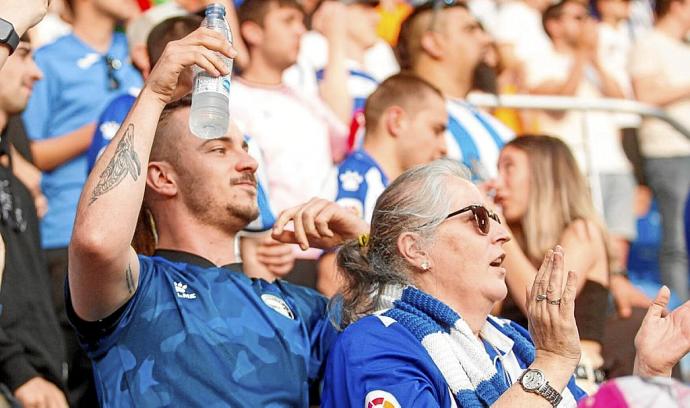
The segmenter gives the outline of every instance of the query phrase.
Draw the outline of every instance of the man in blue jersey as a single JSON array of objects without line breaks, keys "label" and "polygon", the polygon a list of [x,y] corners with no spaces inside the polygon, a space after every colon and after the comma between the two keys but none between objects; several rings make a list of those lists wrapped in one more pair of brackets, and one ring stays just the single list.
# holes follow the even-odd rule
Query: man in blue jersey
[{"label": "man in blue jersey", "polygon": [[[431,84],[411,73],[400,73],[385,80],[367,100],[365,107],[365,133],[362,147],[354,151],[339,165],[337,174],[335,200],[341,206],[350,210],[366,222],[370,222],[376,201],[385,188],[403,172],[417,165],[429,163],[446,155],[445,131],[448,118],[441,92]],[[319,272],[317,282],[317,290],[329,297],[337,292],[338,284],[335,275],[335,258],[333,252],[322,256],[319,262]]]},{"label": "man in blue jersey", "polygon": [[[245,273],[254,277],[270,277],[284,274],[292,268],[294,261],[289,245],[278,243],[267,237],[265,232],[271,228],[276,218],[270,204],[265,178],[257,173],[259,216],[245,228],[240,247],[245,263]],[[147,65],[141,67],[137,65],[145,79],[150,71],[150,64],[155,65],[160,57],[166,45],[171,41],[178,40],[189,34],[201,25],[201,18],[195,15],[181,15],[165,19],[151,28],[147,36],[145,59]],[[138,92],[127,92],[114,99],[100,116],[92,142],[87,154],[88,159],[87,168],[90,173],[97,160],[115,135],[138,96]],[[246,135],[249,146],[249,153],[261,163],[261,149]],[[142,25],[151,24],[155,16],[146,14],[138,18],[136,25],[140,31],[145,29]],[[189,75],[182,80],[190,80]]]},{"label": "man in blue jersey", "polygon": [[[80,203],[70,248],[69,278],[66,294],[72,320],[93,363],[101,407],[149,406],[304,406],[318,402],[318,387],[325,358],[335,334],[325,316],[326,300],[311,290],[278,281],[273,283],[246,278],[232,248],[236,234],[257,216],[256,161],[248,155],[242,135],[234,125],[225,138],[207,140],[196,138],[188,129],[190,111],[188,98],[171,105],[180,74],[196,64],[213,75],[228,74],[227,66],[215,55],[216,51],[233,58],[236,54],[220,34],[202,27],[183,39],[169,43],[125,121],[88,178]],[[137,256],[130,246],[142,203],[151,213],[158,237],[155,256]]]},{"label": "man in blue jersey", "polygon": [[[449,117],[447,138],[448,144],[448,157],[458,159],[471,170],[473,181],[486,181],[495,177],[499,152],[504,143],[515,136],[513,132],[493,117],[470,104],[465,100],[472,87],[475,70],[482,60],[489,46],[490,38],[481,28],[478,22],[470,13],[464,2],[454,1],[429,1],[415,9],[402,25],[397,50],[400,64],[403,69],[410,69],[440,89],[446,97]],[[434,7],[434,3],[439,3],[439,7]]]},{"label": "man in blue jersey", "polygon": [[[72,32],[37,50],[33,57],[44,75],[43,79],[37,82],[23,116],[24,123],[30,140],[34,164],[43,172],[41,186],[48,203],[48,209],[40,224],[41,244],[45,250],[54,293],[61,293],[67,271],[67,251],[79,196],[86,178],[86,153],[92,137],[95,121],[110,100],[125,90],[141,86],[141,77],[129,62],[128,48],[124,34],[115,32],[115,27],[119,21],[125,21],[138,13],[139,9],[135,0],[112,1],[108,0],[74,0],[66,2],[74,17]],[[73,405],[81,406],[82,398],[84,406],[94,406],[95,394],[88,360],[82,353],[64,312],[62,297],[57,296],[54,300],[67,345],[70,376],[69,385]]]}]

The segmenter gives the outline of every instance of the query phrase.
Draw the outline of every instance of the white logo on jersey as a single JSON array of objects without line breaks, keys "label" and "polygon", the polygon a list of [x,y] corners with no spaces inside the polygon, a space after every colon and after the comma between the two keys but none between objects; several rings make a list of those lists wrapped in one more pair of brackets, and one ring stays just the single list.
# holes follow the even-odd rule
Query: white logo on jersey
[{"label": "white logo on jersey", "polygon": [[381,390],[370,391],[367,395],[366,394],[364,408],[401,408],[401,406],[395,397],[391,394],[385,391]]},{"label": "white logo on jersey", "polygon": [[187,293],[187,289],[188,287],[187,285],[180,282],[174,282],[174,286],[176,294],[178,298],[191,299],[196,299],[197,295],[194,293]]},{"label": "white logo on jersey", "polygon": [[108,121],[101,124],[99,128],[105,140],[111,140],[116,134],[120,127],[120,124],[114,121]]},{"label": "white logo on jersey", "polygon": [[361,184],[364,180],[362,175],[355,171],[348,170],[339,176],[339,179],[343,190],[353,192],[358,190]]},{"label": "white logo on jersey", "polygon": [[294,314],[285,301],[277,296],[270,294],[262,294],[261,297],[262,301],[269,307],[284,316],[290,319],[294,320]]},{"label": "white logo on jersey", "polygon": [[95,53],[89,53],[77,61],[77,66],[82,69],[85,70],[89,68],[98,61],[101,57],[99,54]]}]

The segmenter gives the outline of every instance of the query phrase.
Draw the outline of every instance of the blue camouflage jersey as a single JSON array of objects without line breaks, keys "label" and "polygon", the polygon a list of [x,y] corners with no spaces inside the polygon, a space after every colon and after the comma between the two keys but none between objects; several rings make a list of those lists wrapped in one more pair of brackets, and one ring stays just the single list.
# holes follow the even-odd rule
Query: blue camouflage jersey
[{"label": "blue camouflage jersey", "polygon": [[371,220],[376,201],[388,185],[389,181],[381,168],[371,156],[362,149],[353,152],[339,165],[337,177],[337,191],[335,200],[339,205],[352,211],[367,222],[371,222]]},{"label": "blue camouflage jersey", "polygon": [[[134,91],[117,97],[108,105],[99,118],[90,148],[87,153],[87,174],[93,170],[96,162],[117,132],[137,99]],[[265,176],[262,172],[263,167],[260,148],[249,136],[245,135],[245,139],[249,146],[249,152],[260,164],[257,173],[257,200],[259,211],[257,219],[251,222],[244,230],[245,232],[256,233],[270,230],[277,219],[270,204],[268,190],[264,187],[268,185]]]},{"label": "blue camouflage jersey", "polygon": [[250,407],[304,407],[318,402],[318,389],[327,354],[337,334],[326,317],[326,299],[310,289],[299,287],[280,280],[273,283],[247,277],[242,273],[240,263],[219,268],[199,256],[175,251],[157,251],[153,257],[140,256],[139,285],[135,294],[126,304],[111,316],[102,321],[91,323],[80,320],[72,309],[68,285],[66,291],[68,315],[76,329],[83,347],[92,361],[99,400],[102,407]]}]

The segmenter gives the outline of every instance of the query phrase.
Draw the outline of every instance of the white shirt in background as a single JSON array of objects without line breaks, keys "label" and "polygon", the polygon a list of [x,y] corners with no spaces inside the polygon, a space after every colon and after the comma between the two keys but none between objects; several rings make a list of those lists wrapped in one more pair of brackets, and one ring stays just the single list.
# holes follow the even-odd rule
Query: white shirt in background
[{"label": "white shirt in background", "polygon": [[[632,45],[630,26],[627,22],[622,22],[616,27],[603,23],[598,23],[598,58],[604,68],[620,87],[626,98],[634,99],[634,94],[630,77],[628,73],[629,58]],[[623,113],[615,114],[616,122],[620,128],[635,128],[639,127],[641,120],[639,115]]]},{"label": "white shirt in background", "polygon": [[237,77],[233,83],[230,114],[244,132],[254,139],[261,149],[265,163],[271,200],[271,206],[278,212],[305,202],[314,197],[320,196],[329,176],[334,169],[333,148],[344,148],[348,131],[318,99],[302,95],[290,87],[283,85],[270,87],[250,84]]},{"label": "white shirt in background", "polygon": [[[560,138],[570,147],[583,173],[588,175],[593,170],[600,174],[629,174],[631,170],[631,165],[623,152],[620,131],[616,123],[614,115],[606,112],[588,112],[570,111],[560,116],[554,116],[546,112],[540,112],[538,118],[539,128],[541,133]],[[539,60],[527,65],[527,80],[530,88],[535,87],[547,82],[562,82],[566,81],[574,60],[571,56],[553,51],[542,56]],[[603,97],[598,85],[599,80],[594,69],[590,67],[578,87],[575,96],[587,98],[598,98]]]},{"label": "white shirt in background", "polygon": [[[661,84],[668,86],[687,87],[690,83],[690,46],[667,35],[657,30],[652,30],[645,36],[637,41],[633,48],[630,61],[630,76],[635,77],[652,77]],[[678,132],[668,124],[657,119],[645,118],[639,132],[642,152],[644,156],[652,158],[664,158],[690,155],[690,140]],[[690,128],[690,98],[685,98],[663,107],[671,117],[683,124],[686,128]]]},{"label": "white shirt in background", "polygon": [[547,53],[553,49],[551,42],[543,28],[542,21],[542,16],[540,12],[519,0],[515,0],[503,4],[499,9],[495,27],[493,32],[490,31],[498,44],[513,44],[515,56],[521,61],[526,64],[535,59],[538,59],[542,54]]}]

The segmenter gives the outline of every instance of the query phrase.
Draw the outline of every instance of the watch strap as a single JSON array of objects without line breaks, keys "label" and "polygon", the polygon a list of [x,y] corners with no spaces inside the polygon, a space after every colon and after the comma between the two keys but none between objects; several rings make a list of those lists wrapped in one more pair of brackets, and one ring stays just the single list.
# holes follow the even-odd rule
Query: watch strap
[{"label": "watch strap", "polygon": [[557,407],[563,398],[561,394],[546,381],[537,391],[537,393],[546,399],[550,404],[551,402],[552,407]]},{"label": "watch strap", "polygon": [[18,35],[11,22],[0,18],[0,25],[4,25],[10,29],[7,32],[6,36],[0,37],[0,44],[6,44],[10,49],[10,54],[12,54],[17,48],[20,41],[20,37]]}]

